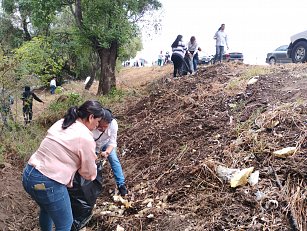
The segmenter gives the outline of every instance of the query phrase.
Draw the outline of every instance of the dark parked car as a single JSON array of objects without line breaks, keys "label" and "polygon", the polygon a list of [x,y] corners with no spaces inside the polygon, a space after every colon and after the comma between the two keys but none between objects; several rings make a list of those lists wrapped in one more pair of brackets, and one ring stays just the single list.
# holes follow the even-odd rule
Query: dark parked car
[{"label": "dark parked car", "polygon": [[230,53],[225,53],[223,56],[223,60],[228,61],[226,62],[231,61],[239,61],[243,62],[244,60],[243,53],[239,52],[228,52]]},{"label": "dark parked car", "polygon": [[287,55],[288,45],[283,45],[277,48],[272,52],[268,53],[266,59],[266,63],[273,65],[277,63],[290,63],[293,61]]}]

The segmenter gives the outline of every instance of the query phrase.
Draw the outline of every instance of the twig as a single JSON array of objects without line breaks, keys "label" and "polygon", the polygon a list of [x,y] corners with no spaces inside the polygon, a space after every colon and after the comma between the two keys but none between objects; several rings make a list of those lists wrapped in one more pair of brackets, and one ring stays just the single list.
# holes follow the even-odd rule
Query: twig
[{"label": "twig", "polygon": [[180,160],[181,158],[186,152],[188,148],[189,147],[185,146],[179,155],[173,160],[173,164],[171,166],[168,170],[163,172],[156,180],[155,184],[157,184],[163,176],[167,173],[169,173],[172,168],[176,165],[176,161],[179,159]]},{"label": "twig", "polygon": [[[289,207],[290,207],[289,211],[287,215],[290,222],[291,227],[293,231],[299,231],[298,224],[295,217],[291,204],[288,202],[289,203]],[[279,188],[280,188],[280,191],[284,190],[283,189],[283,187],[275,170],[273,166],[271,166],[272,169],[274,173],[276,180],[277,183]]]}]

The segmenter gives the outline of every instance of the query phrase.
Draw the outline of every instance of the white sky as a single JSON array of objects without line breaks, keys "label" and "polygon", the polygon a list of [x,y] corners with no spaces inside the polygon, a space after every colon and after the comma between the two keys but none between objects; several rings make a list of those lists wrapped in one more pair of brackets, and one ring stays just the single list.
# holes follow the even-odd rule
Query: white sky
[{"label": "white sky", "polygon": [[139,54],[150,61],[157,58],[160,51],[166,52],[171,50],[170,46],[178,34],[182,34],[184,42],[188,42],[191,36],[194,35],[199,45],[207,54],[215,54],[215,41],[213,38],[214,34],[223,22],[226,26],[225,31],[228,35],[229,51],[238,51],[244,54],[245,63],[256,64],[264,64],[267,53],[282,45],[289,44],[291,35],[307,30],[307,0],[216,0],[159,0],[163,5],[164,15],[162,19],[162,31],[158,34],[149,39],[144,37],[143,42],[143,51]]}]

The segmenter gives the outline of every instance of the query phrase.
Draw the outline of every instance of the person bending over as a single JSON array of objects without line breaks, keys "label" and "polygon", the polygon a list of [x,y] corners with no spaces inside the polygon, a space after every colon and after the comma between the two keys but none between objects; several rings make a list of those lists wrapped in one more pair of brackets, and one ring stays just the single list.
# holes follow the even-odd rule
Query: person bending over
[{"label": "person bending over", "polygon": [[105,117],[101,120],[97,129],[93,131],[95,142],[96,140],[96,153],[100,153],[100,155],[108,159],[119,191],[120,195],[123,196],[127,195],[128,193],[125,182],[125,178],[123,172],[121,164],[118,158],[116,150],[117,150],[117,140],[118,124],[116,120],[113,116],[111,111],[109,109],[105,109]]}]

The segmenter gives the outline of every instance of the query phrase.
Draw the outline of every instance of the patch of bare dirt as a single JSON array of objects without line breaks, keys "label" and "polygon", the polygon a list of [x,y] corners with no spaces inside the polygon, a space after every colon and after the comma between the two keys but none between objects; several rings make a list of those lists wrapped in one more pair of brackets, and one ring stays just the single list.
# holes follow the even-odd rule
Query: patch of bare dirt
[{"label": "patch of bare dirt", "polygon": [[[104,168],[105,186],[104,192],[98,200],[94,215],[86,230],[116,230],[117,224],[129,230],[307,230],[306,180],[307,176],[306,157],[307,152],[306,127],[307,117],[306,64],[272,66],[267,74],[259,75],[257,83],[246,85],[238,94],[229,94],[227,88],[229,82],[242,75],[253,66],[237,63],[201,67],[196,76],[186,76],[176,80],[171,79],[171,66],[162,69],[159,77],[148,86],[148,94],[138,100],[129,101],[123,105],[117,106],[115,112],[118,116],[120,127],[119,142],[119,156],[124,169],[130,194],[128,198],[132,203],[132,207],[124,210],[121,214],[106,215],[114,204],[108,190],[114,188],[114,180],[108,164]],[[0,230],[34,230],[38,222],[37,208],[23,191],[21,184],[21,159],[16,167],[13,159],[7,159],[7,165],[1,167],[0,171],[1,207]],[[260,172],[260,179],[258,184],[254,186],[245,185],[234,189],[217,175],[216,170],[219,165],[231,168],[241,168],[253,167]],[[297,147],[297,153],[285,159],[275,158],[271,152],[288,146]],[[132,81],[133,76],[141,77],[136,68],[134,74],[131,69],[130,77],[122,76],[121,81],[127,81],[122,85],[137,83],[137,87],[145,84],[137,78]],[[148,76],[155,75],[150,71]],[[119,210],[121,205],[115,204]],[[154,73],[161,71],[153,69]],[[260,193],[262,198],[256,198]]]}]

